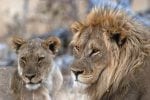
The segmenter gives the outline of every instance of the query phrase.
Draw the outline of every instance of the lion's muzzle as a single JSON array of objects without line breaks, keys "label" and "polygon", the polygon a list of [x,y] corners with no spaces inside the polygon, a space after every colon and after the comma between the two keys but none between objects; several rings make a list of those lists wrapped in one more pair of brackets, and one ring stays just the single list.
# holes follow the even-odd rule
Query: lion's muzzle
[{"label": "lion's muzzle", "polygon": [[75,76],[75,81],[78,81],[78,76],[84,72],[85,71],[76,70],[72,70],[72,72]]}]

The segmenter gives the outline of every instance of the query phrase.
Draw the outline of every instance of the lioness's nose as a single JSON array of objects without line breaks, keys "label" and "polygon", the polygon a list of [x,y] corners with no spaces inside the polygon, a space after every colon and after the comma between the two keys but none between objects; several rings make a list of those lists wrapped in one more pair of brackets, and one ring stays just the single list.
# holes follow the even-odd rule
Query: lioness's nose
[{"label": "lioness's nose", "polygon": [[36,74],[27,74],[24,76],[30,80],[36,76]]}]

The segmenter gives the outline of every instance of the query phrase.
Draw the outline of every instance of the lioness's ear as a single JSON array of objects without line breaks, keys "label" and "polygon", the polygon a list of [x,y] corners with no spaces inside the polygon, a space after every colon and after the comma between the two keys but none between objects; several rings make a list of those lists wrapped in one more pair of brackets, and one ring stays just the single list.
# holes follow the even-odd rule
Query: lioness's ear
[{"label": "lioness's ear", "polygon": [[80,22],[75,22],[71,25],[71,29],[73,33],[76,33],[82,30],[83,28],[83,24]]},{"label": "lioness's ear", "polygon": [[20,48],[25,42],[25,40],[23,38],[16,36],[12,38],[12,44],[13,48],[16,50],[16,54]]},{"label": "lioness's ear", "polygon": [[113,32],[115,33],[111,33],[111,39],[115,41],[116,42],[118,46],[123,46],[123,45],[126,41],[127,36],[125,34],[117,32]]},{"label": "lioness's ear", "polygon": [[57,37],[50,37],[44,41],[45,46],[50,50],[51,50],[53,54],[56,54],[58,51],[61,45],[61,42],[59,38]]}]

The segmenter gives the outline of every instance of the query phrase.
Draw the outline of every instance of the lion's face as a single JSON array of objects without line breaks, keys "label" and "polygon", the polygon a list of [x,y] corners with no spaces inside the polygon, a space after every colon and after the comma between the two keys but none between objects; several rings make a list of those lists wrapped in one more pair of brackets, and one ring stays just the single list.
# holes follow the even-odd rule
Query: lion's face
[{"label": "lion's face", "polygon": [[46,80],[48,76],[51,72],[53,68],[53,59],[56,52],[60,44],[60,40],[58,38],[54,37],[51,37],[46,40],[36,39],[34,39],[27,41],[23,39],[19,38],[15,38],[13,41],[15,47],[17,51],[18,57],[18,73],[22,79],[28,89],[37,89],[41,84],[42,83]]},{"label": "lion's face", "polygon": [[[71,27],[73,33],[73,37],[70,45],[71,45],[74,57],[74,60],[71,66],[71,70],[74,81],[74,89],[85,94],[87,98],[91,100],[95,100],[114,99],[120,97],[126,98],[125,95],[129,92],[127,88],[131,88],[129,84],[131,85],[133,80],[139,79],[136,76],[143,73],[138,71],[145,67],[145,61],[146,57],[150,53],[146,51],[149,50],[149,41],[144,37],[148,35],[146,28],[142,27],[140,23],[136,20],[134,18],[131,13],[126,13],[124,10],[117,7],[112,7],[109,5],[103,5],[99,8],[95,8],[90,12],[86,18],[80,21],[73,23]],[[118,95],[119,91],[122,93]],[[126,88],[124,91],[124,86]]]},{"label": "lion's face", "polygon": [[91,12],[88,16],[86,20],[84,20],[81,22],[77,22],[73,23],[72,27],[71,27],[74,34],[71,43],[70,43],[72,48],[73,54],[75,58],[71,66],[72,75],[75,81],[76,82],[81,84],[81,83],[85,85],[85,84],[89,86],[97,82],[97,81],[100,77],[104,78],[106,76],[102,76],[103,74],[101,73],[105,72],[103,71],[109,69],[110,65],[114,64],[113,61],[112,56],[118,56],[113,54],[112,52],[116,52],[118,50],[113,50],[113,47],[122,48],[125,44],[127,35],[123,33],[128,33],[129,30],[128,25],[129,27],[128,23],[124,23],[123,17],[120,17],[120,15],[117,15],[116,17],[115,13],[109,16],[109,14],[98,16],[97,17],[97,13],[95,13]]},{"label": "lion's face", "polygon": [[[90,28],[87,28],[82,31],[82,34],[78,33],[75,34],[71,43],[72,48],[75,59],[72,65],[71,66],[72,73],[74,78],[75,78],[75,81],[77,81],[81,83],[88,84],[88,85],[92,84],[96,82],[99,76],[103,71],[109,64],[110,62],[109,57],[109,53],[104,42],[102,32],[100,33],[96,31],[91,31]],[[97,30],[96,26],[93,30]]]}]

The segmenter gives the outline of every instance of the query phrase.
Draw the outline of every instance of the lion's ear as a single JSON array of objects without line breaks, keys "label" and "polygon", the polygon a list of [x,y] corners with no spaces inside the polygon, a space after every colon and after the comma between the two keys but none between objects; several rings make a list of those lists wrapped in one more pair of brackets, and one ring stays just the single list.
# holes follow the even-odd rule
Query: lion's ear
[{"label": "lion's ear", "polygon": [[76,22],[78,21],[74,22],[71,26],[71,29],[73,33],[76,33],[82,30],[83,26],[84,25],[80,22]]},{"label": "lion's ear", "polygon": [[126,37],[127,37],[125,34],[117,32],[113,32],[115,33],[111,33],[111,39],[116,42],[118,46],[123,46],[126,41]]},{"label": "lion's ear", "polygon": [[16,51],[17,53],[18,51],[22,45],[26,42],[24,38],[23,40],[23,38],[18,36],[14,36],[12,39],[12,45],[13,47]]},{"label": "lion's ear", "polygon": [[47,46],[45,47],[52,51],[53,54],[56,54],[61,46],[61,42],[59,38],[57,37],[50,37],[44,41],[44,45]]}]

